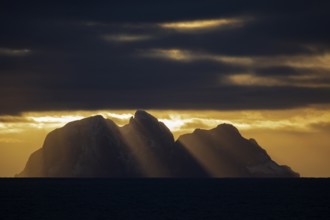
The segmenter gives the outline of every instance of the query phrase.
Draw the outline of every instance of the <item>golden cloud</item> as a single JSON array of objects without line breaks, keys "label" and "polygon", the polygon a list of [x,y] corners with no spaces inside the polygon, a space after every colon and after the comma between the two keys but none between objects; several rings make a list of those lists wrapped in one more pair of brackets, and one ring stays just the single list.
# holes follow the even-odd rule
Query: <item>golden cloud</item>
[{"label": "golden cloud", "polygon": [[168,29],[172,29],[180,31],[202,30],[208,29],[221,28],[228,27],[239,26],[243,24],[243,19],[237,18],[221,18],[223,19],[218,19],[198,20],[190,20],[184,21],[168,22],[159,24],[160,27]]}]

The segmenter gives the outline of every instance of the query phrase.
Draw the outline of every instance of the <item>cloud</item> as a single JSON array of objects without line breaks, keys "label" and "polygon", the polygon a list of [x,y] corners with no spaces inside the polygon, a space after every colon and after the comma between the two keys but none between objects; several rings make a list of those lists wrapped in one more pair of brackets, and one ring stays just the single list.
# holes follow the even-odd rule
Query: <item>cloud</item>
[{"label": "cloud", "polygon": [[[179,31],[195,31],[208,30],[225,28],[232,27],[238,27],[242,25],[243,25],[243,19],[239,18],[217,18],[219,19],[198,20],[183,21],[167,22],[159,24],[160,27],[167,29],[173,29]],[[248,19],[244,19],[245,21]]]},{"label": "cloud", "polygon": [[224,54],[220,54],[208,53],[204,51],[197,51],[175,48],[169,49],[151,49],[147,51],[142,51],[140,54],[152,58],[165,58],[180,61],[186,61],[207,60],[215,62],[221,62],[229,64],[242,65],[252,68],[264,68],[273,67],[273,69],[280,67],[300,69],[320,70],[321,69],[326,70],[330,70],[330,53],[305,55],[297,55],[275,56],[229,56]]},{"label": "cloud", "polygon": [[330,130],[330,122],[328,121],[324,121],[316,123],[311,123],[310,126],[311,128],[316,130],[319,131],[324,131],[329,132]]},{"label": "cloud", "polygon": [[283,86],[286,84],[281,81],[281,80],[274,78],[258,76],[253,75],[255,74],[248,73],[245,73],[241,74],[235,74],[224,77],[226,78],[223,80],[229,84],[233,85],[252,86]]},{"label": "cloud", "polygon": [[295,68],[300,68],[319,69],[330,70],[330,52],[326,52],[328,53],[315,54],[303,55],[280,56],[262,57],[254,57],[253,59],[255,65],[262,67],[281,66],[279,65]]},{"label": "cloud", "polygon": [[245,73],[241,74],[233,74],[220,79],[221,82],[225,82],[231,85],[244,86],[250,86],[273,87],[279,87],[284,86],[312,88],[330,88],[330,76],[322,74],[304,75],[283,76],[273,77],[256,75],[252,73]]},{"label": "cloud", "polygon": [[16,116],[6,115],[4,116],[0,116],[0,123],[25,123],[32,122],[32,120],[30,120],[21,116]]},{"label": "cloud", "polygon": [[144,41],[152,38],[151,36],[145,35],[141,35],[123,34],[117,34],[115,35],[103,35],[102,38],[107,41],[112,42],[127,43],[131,42]]},{"label": "cloud", "polygon": [[24,56],[29,54],[30,52],[31,54],[31,50],[27,49],[16,49],[4,48],[0,48],[0,56]]},{"label": "cloud", "polygon": [[241,2],[237,5],[232,2],[202,1],[159,2],[155,3],[132,2],[128,4],[120,1],[114,4],[105,2],[92,6],[83,2],[78,5],[60,1],[51,5],[40,3],[38,10],[28,3],[16,4],[9,2],[2,4],[0,8],[0,26],[2,30],[0,37],[0,96],[1,103],[0,115],[13,114],[29,111],[60,110],[127,109],[146,108],[163,109],[281,109],[329,103],[330,39],[329,33],[325,31],[328,24],[329,14],[320,2],[308,6],[297,2],[286,2],[285,8],[277,2],[269,3],[258,1]]},{"label": "cloud", "polygon": [[253,60],[247,57],[240,57],[221,55],[209,54],[202,52],[177,49],[152,49],[148,51],[142,51],[140,55],[145,56],[151,58],[157,58],[170,59],[180,61],[187,61],[191,62],[194,61],[203,60],[215,62],[219,62],[228,64],[241,65],[251,65],[253,62]]},{"label": "cloud", "polygon": [[[243,131],[250,130],[274,130],[296,132],[309,132],[328,131],[330,120],[329,110],[322,107],[312,107],[287,110],[264,110],[222,111],[188,110],[151,110],[150,112],[172,130],[176,134],[188,133],[197,128],[206,129],[211,129],[223,123],[229,123],[234,125]],[[15,134],[30,130],[45,130],[49,131],[62,126],[72,121],[77,120],[94,115],[99,115],[112,120],[120,126],[127,124],[136,110],[97,110],[95,111],[63,111],[41,112],[27,112],[19,116],[5,116],[9,119],[0,123],[0,134]]]}]

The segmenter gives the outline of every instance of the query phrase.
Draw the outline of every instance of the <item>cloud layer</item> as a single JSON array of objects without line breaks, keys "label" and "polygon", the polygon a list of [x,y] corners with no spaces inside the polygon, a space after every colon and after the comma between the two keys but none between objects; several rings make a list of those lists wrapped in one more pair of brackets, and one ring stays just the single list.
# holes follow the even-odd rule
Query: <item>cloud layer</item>
[{"label": "cloud layer", "polygon": [[305,4],[299,1],[282,2],[278,1],[267,2],[254,0],[249,2],[225,1],[187,1],[170,1],[153,3],[124,1],[120,3],[99,2],[92,3],[83,1],[76,5],[59,1],[55,3],[31,2],[0,3],[0,26],[2,30],[0,37],[0,114],[13,114],[29,111],[53,110],[132,109],[141,108],[160,109],[281,109],[306,106],[314,104],[330,104],[330,36],[327,28],[330,18],[323,1]]}]

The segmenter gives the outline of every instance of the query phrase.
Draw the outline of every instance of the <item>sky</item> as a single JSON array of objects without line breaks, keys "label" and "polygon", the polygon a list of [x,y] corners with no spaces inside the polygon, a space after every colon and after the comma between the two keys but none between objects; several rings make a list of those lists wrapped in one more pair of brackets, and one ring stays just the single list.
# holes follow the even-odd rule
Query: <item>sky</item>
[{"label": "sky", "polygon": [[330,18],[326,1],[263,1],[259,0],[243,1],[184,1],[177,1],[6,1],[0,1],[0,162],[0,176],[9,176],[22,169],[30,153],[40,147],[45,136],[49,131],[70,121],[98,113],[122,123],[137,109],[148,109],[163,120],[177,135],[192,131],[193,127],[212,128],[218,123],[229,122],[239,127],[242,133],[259,141],[275,159],[292,167],[305,176],[330,176],[330,163],[324,155],[330,155],[330,115],[330,33],[328,29]]}]

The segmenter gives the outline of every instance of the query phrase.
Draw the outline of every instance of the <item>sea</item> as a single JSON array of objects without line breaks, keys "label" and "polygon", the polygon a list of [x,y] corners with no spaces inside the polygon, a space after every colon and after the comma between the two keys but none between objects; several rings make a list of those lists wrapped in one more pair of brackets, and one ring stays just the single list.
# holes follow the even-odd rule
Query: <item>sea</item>
[{"label": "sea", "polygon": [[314,178],[272,179],[242,179],[238,178],[210,179],[89,179],[26,178],[2,178],[0,182],[0,219],[105,219],[189,219],[207,220],[212,219],[325,219],[330,219],[330,179]]}]

